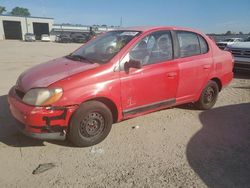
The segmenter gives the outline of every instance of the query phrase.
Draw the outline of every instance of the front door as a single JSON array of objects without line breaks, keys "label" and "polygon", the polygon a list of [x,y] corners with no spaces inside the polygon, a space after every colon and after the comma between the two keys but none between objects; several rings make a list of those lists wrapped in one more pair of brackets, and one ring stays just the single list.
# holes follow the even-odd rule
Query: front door
[{"label": "front door", "polygon": [[[121,97],[123,112],[125,117],[139,113],[143,113],[148,111],[173,105],[175,103],[176,93],[178,81],[178,65],[176,60],[173,60],[173,52],[171,32],[167,31],[159,31],[148,35],[138,42],[128,53],[123,59],[120,64],[121,93]],[[131,68],[127,69],[123,67],[125,63],[130,61],[140,61],[143,67],[139,68]]]}]

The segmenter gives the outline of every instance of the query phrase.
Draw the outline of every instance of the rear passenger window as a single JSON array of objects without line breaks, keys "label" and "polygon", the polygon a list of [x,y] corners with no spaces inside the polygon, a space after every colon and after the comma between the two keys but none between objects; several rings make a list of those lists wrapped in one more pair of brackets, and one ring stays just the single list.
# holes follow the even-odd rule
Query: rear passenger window
[{"label": "rear passenger window", "polygon": [[207,53],[208,51],[208,47],[207,43],[203,37],[199,35],[198,35],[200,46],[201,54]]},{"label": "rear passenger window", "polygon": [[177,31],[178,42],[179,40],[180,53],[180,57],[186,57],[201,54],[203,54],[208,52],[208,45],[204,38],[201,36],[197,34],[190,32],[183,31],[179,31],[178,33]]},{"label": "rear passenger window", "polygon": [[196,34],[195,33],[187,32],[178,32],[177,35],[179,43],[180,49],[180,57],[186,57],[194,55],[200,54],[200,46],[198,38]]}]

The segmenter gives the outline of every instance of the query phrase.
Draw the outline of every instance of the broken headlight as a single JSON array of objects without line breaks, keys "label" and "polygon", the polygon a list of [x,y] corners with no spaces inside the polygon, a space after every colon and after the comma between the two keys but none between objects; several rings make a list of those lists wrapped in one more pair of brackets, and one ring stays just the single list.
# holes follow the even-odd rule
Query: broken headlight
[{"label": "broken headlight", "polygon": [[38,106],[47,106],[52,104],[59,100],[62,96],[63,94],[63,90],[60,88],[37,88],[29,90],[24,96],[22,101],[26,103],[26,104]]}]

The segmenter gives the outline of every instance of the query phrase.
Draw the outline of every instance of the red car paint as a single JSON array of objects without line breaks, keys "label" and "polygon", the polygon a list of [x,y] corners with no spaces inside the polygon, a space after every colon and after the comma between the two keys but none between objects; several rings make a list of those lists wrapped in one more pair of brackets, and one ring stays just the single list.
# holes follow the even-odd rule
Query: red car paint
[{"label": "red car paint", "polygon": [[[18,80],[17,84],[11,89],[8,98],[12,114],[18,121],[25,125],[25,132],[32,133],[45,133],[49,131],[43,128],[49,123],[49,127],[60,126],[66,132],[72,115],[79,106],[86,101],[93,100],[102,101],[112,108],[114,118],[114,122],[117,122],[164,108],[167,108],[157,104],[161,102],[168,104],[168,107],[197,101],[203,89],[209,80],[216,80],[220,88],[230,83],[233,77],[232,68],[232,57],[229,52],[221,51],[211,39],[205,35],[197,31],[190,29],[175,27],[137,27],[126,29],[129,31],[140,31],[141,34],[132,39],[127,45],[106,64],[92,64],[74,61],[64,58],[59,58],[32,68],[22,74]],[[172,60],[146,66],[139,69],[134,68],[130,68],[129,73],[119,69],[119,63],[136,43],[149,34],[154,32],[163,30],[172,31],[189,31],[200,35],[206,40],[209,50],[207,53],[182,58],[176,57]],[[16,91],[19,90],[24,94],[32,88],[39,88],[41,87],[53,88],[58,87],[63,88],[63,94],[62,98],[50,106],[44,107],[37,107],[25,104]],[[137,109],[146,106],[152,104],[156,107],[152,109],[145,108],[143,112]],[[51,117],[50,123],[45,117]]]},{"label": "red car paint", "polygon": [[23,91],[26,92],[30,89],[32,88],[39,87],[46,87],[57,81],[58,81],[66,77],[91,69],[96,67],[100,65],[96,64],[89,64],[75,61],[66,59],[67,58],[59,58],[36,66],[26,71],[20,76],[19,81]]}]

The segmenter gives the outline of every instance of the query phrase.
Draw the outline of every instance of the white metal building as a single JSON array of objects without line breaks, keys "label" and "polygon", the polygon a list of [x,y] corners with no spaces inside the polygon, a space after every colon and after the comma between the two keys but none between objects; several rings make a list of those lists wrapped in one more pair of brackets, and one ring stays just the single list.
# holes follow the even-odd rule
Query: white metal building
[{"label": "white metal building", "polygon": [[60,33],[71,33],[69,32],[78,33],[83,33],[90,32],[91,28],[95,33],[100,33],[105,32],[116,29],[117,28],[119,27],[100,27],[102,26],[97,27],[84,25],[76,26],[78,25],[66,25],[54,24],[53,27],[53,32]]},{"label": "white metal building", "polygon": [[0,15],[0,40],[8,39],[12,39],[23,40],[26,33],[31,33],[35,34],[36,38],[36,39],[40,39],[41,35],[44,34],[49,34],[52,29],[54,21],[54,19],[52,18],[38,17],[26,17],[16,16],[4,15]]}]

